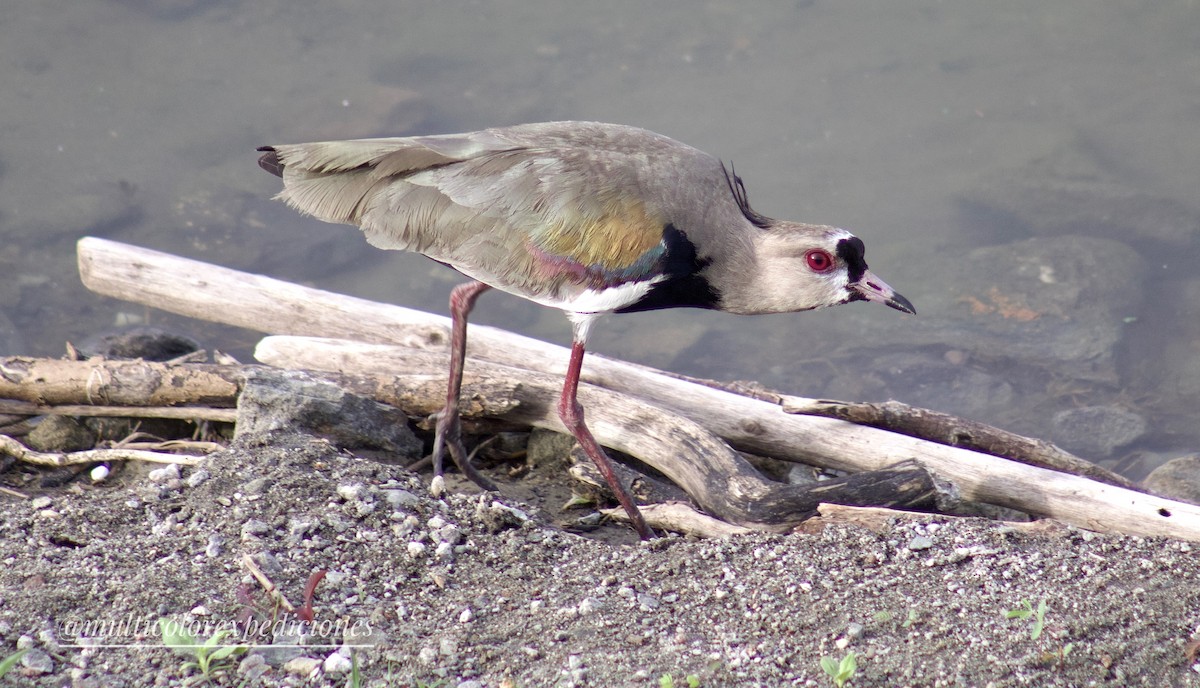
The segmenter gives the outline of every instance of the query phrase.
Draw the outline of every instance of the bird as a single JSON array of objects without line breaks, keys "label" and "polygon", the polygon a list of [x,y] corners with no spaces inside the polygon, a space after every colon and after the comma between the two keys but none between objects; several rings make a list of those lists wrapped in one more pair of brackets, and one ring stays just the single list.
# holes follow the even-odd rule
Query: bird
[{"label": "bird", "polygon": [[283,188],[275,197],[302,213],[329,222],[359,226],[369,243],[379,248],[417,252],[452,268],[471,280],[452,289],[450,374],[445,407],[437,414],[432,459],[438,476],[446,449],[463,474],[487,491],[496,487],[472,466],[462,444],[458,406],[465,354],[467,318],[480,294],[494,288],[564,312],[572,325],[571,353],[557,410],[560,419],[602,474],[642,540],[655,536],[587,426],[577,393],[582,364],[592,327],[605,315],[685,307],[748,315],[804,311],[859,301],[875,302],[914,316],[915,306],[867,268],[863,241],[845,229],[825,225],[776,220],[752,210],[743,180],[718,158],[663,135],[632,126],[596,122],[566,121],[522,124],[457,134],[348,140],[262,146],[259,166],[282,179]]}]

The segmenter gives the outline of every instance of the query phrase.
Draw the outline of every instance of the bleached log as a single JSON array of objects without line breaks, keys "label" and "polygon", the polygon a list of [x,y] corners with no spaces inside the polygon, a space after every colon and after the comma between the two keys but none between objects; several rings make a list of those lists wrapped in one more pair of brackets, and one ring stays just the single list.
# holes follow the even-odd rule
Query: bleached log
[{"label": "bleached log", "polygon": [[[1200,508],[1063,474],[832,419],[785,414],[777,405],[685,382],[641,367],[591,355],[584,366],[584,381],[637,396],[696,420],[740,450],[850,471],[875,470],[908,458],[919,460],[959,487],[965,499],[996,504],[1099,531],[1200,540]],[[448,320],[437,316],[320,291],[97,238],[83,238],[78,244],[80,269],[85,285],[97,292],[181,314],[277,334],[333,336],[427,348],[442,347],[448,339]],[[565,349],[488,327],[471,326],[468,355],[561,375],[569,356]]]},{"label": "bleached log", "polygon": [[[698,423],[634,397],[586,384],[579,387],[579,398],[584,407],[590,429],[601,444],[633,455],[662,472],[710,514],[731,523],[758,529],[783,530],[808,518],[822,501],[867,504],[893,503],[915,508],[932,507],[936,500],[935,488],[926,471],[912,465],[880,471],[815,485],[790,485],[767,480],[744,458]],[[333,372],[351,376],[387,377],[387,371],[399,371],[393,393],[382,384],[374,394],[376,399],[411,409],[422,404],[438,409],[444,396],[444,380],[431,395],[427,377],[430,370],[440,371],[445,361],[437,354],[398,347],[319,338],[273,336],[261,341],[254,354],[262,362],[281,367]],[[513,400],[499,417],[503,421],[566,432],[555,407],[562,380],[551,375],[475,360],[464,373],[464,401],[469,408],[481,400],[492,405],[495,396]],[[414,394],[424,401],[413,404]]]}]

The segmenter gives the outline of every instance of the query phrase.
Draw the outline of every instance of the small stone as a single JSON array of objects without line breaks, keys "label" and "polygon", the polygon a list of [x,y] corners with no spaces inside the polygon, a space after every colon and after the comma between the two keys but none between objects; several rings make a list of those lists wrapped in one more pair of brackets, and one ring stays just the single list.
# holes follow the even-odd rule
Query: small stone
[{"label": "small stone", "polygon": [[447,522],[442,517],[434,515],[427,522],[427,527],[431,530],[436,530],[441,528],[445,526]]},{"label": "small stone", "polygon": [[209,536],[207,545],[205,551],[205,555],[210,558],[214,558],[220,556],[224,550],[224,545],[226,541],[225,537],[219,534],[213,534]]},{"label": "small stone", "polygon": [[930,538],[923,536],[916,536],[908,544],[907,548],[912,551],[918,551],[932,548],[934,544]]},{"label": "small stone", "polygon": [[342,652],[341,649],[329,655],[324,661],[323,668],[326,675],[340,675],[348,672],[352,670],[353,666],[351,659]]},{"label": "small stone", "polygon": [[30,502],[31,507],[36,510],[48,508],[52,503],[51,498],[44,496],[40,496],[32,499]]},{"label": "small stone", "polygon": [[45,651],[35,648],[29,650],[21,658],[21,664],[25,672],[31,675],[39,675],[52,673],[54,669],[53,659]]},{"label": "small stone", "polygon": [[203,605],[198,605],[191,609],[189,613],[194,616],[204,617],[210,615],[210,611]]},{"label": "small stone", "polygon": [[456,640],[452,638],[447,637],[441,639],[439,642],[439,651],[441,655],[450,656],[457,654],[458,650],[458,644]]},{"label": "small stone", "polygon": [[195,488],[202,484],[210,478],[211,478],[211,474],[206,468],[198,468],[189,475],[185,481],[185,484],[190,488]]},{"label": "small stone", "polygon": [[151,482],[158,484],[164,483],[170,480],[179,480],[181,475],[177,464],[170,464],[164,467],[152,470],[146,475]]},{"label": "small stone", "polygon": [[406,508],[414,506],[420,503],[420,498],[413,493],[402,489],[383,489],[382,493],[386,502],[394,509]]},{"label": "small stone", "polygon": [[429,488],[429,492],[432,497],[439,498],[445,491],[445,484],[443,476],[439,475],[432,478]]},{"label": "small stone", "polygon": [[427,547],[424,543],[414,541],[407,543],[407,554],[413,559],[421,558],[426,553]]},{"label": "small stone", "polygon": [[445,560],[453,557],[453,546],[447,542],[441,542],[436,546],[434,556],[440,560]]},{"label": "small stone", "polygon": [[270,668],[265,659],[260,653],[252,653],[247,655],[242,659],[237,668],[237,674],[248,681],[253,682],[258,681],[262,676],[268,672]]},{"label": "small stone", "polygon": [[468,606],[460,613],[458,618],[459,622],[465,624],[470,622],[473,618],[473,614],[470,608]]},{"label": "small stone", "polygon": [[282,670],[286,673],[303,678],[313,676],[321,667],[323,663],[322,660],[315,658],[303,656],[292,658],[283,664]]},{"label": "small stone", "polygon": [[862,624],[856,622],[852,622],[847,626],[846,637],[853,640],[861,637],[865,630]]},{"label": "small stone", "polygon": [[438,651],[429,647],[424,647],[419,651],[417,657],[422,664],[431,665],[438,660]]},{"label": "small stone", "polygon": [[250,519],[243,523],[240,532],[241,538],[245,540],[263,536],[270,532],[270,526],[263,521],[256,519]]},{"label": "small stone", "polygon": [[644,594],[637,594],[636,599],[642,611],[651,611],[658,608],[661,604],[660,600],[650,595]]},{"label": "small stone", "polygon": [[90,480],[94,483],[102,482],[110,475],[110,470],[108,466],[102,464],[94,467],[89,474]]},{"label": "small stone", "polygon": [[248,495],[258,495],[263,494],[268,490],[271,485],[271,479],[264,477],[260,477],[251,480],[243,484],[241,488],[242,493]]},{"label": "small stone", "polygon": [[348,502],[363,500],[366,493],[366,488],[360,483],[339,485],[336,490],[339,497]]},{"label": "small stone", "polygon": [[580,602],[577,608],[578,612],[581,616],[590,614],[603,607],[603,602],[597,598],[591,597],[587,597]]}]

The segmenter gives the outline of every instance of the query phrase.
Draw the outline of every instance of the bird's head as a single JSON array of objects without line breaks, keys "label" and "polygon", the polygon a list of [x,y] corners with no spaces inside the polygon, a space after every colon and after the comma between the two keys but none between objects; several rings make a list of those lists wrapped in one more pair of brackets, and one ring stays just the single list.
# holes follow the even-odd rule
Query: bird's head
[{"label": "bird's head", "polygon": [[877,302],[908,314],[916,314],[913,304],[869,270],[864,258],[864,243],[846,230],[833,227],[771,220],[753,239],[752,275],[746,275],[745,288],[733,293],[726,292],[722,305],[724,310],[746,313],[790,312],[808,310],[858,301]]}]

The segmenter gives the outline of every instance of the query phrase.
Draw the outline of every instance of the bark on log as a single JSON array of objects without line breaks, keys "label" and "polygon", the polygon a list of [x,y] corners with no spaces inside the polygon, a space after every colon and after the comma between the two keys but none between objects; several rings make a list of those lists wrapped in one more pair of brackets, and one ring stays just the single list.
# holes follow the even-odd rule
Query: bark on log
[{"label": "bark on log", "polygon": [[137,360],[106,360],[76,361],[22,357],[0,358],[0,398],[19,400],[41,405],[82,404],[129,406],[172,406],[189,405],[231,407],[239,389],[239,368],[235,366],[203,365],[174,366]]},{"label": "bark on log", "polygon": [[861,403],[813,399],[784,395],[779,396],[784,412],[835,418],[984,453],[994,456],[1009,458],[1029,465],[1072,474],[1128,489],[1138,489],[1132,482],[1119,475],[1069,453],[1051,443],[1018,435],[986,424],[894,401],[879,403]]},{"label": "bark on log", "polygon": [[[784,414],[777,405],[673,379],[641,367],[592,355],[584,365],[584,381],[638,396],[700,421],[740,450],[850,471],[874,470],[913,457],[958,486],[964,499],[987,502],[1061,520],[1093,530],[1200,540],[1200,508],[1019,464],[832,419]],[[178,313],[252,329],[280,333],[348,336],[360,340],[436,347],[447,341],[448,319],[419,312],[331,294],[97,238],[83,238],[78,245],[80,270],[86,285],[97,292]],[[569,354],[564,349],[487,327],[471,326],[468,354],[562,375]]]},{"label": "bark on log", "polygon": [[[811,516],[820,502],[837,502],[852,505],[901,505],[910,509],[935,508],[938,496],[932,477],[915,462],[812,486],[775,483],[764,478],[744,458],[698,423],[635,398],[584,383],[578,393],[592,431],[602,445],[633,455],[665,474],[707,512],[727,522],[759,529],[784,530]],[[272,337],[262,341],[255,354],[261,361],[280,367],[330,371],[359,376],[382,375],[381,371],[441,369],[445,362],[443,356],[429,352],[406,350],[401,360],[375,355],[395,348],[316,338]],[[493,404],[496,396],[517,401],[499,419],[566,433],[555,407],[562,383],[558,377],[473,359],[464,374],[463,387],[468,412],[477,403]],[[436,409],[444,398],[445,381],[429,389],[427,376],[421,375],[415,388],[407,375],[397,375],[390,393],[385,384],[377,392],[377,400],[412,408],[414,394]]]},{"label": "bark on log", "polygon": [[[912,456],[959,489],[964,500],[988,502],[1043,517],[1053,518],[1090,530],[1152,536],[1163,536],[1200,541],[1200,507],[1099,483],[1095,481],[871,428],[817,417],[794,416],[779,413],[785,419],[806,419],[830,424],[842,435],[849,435],[858,460],[868,471],[887,468],[886,458]],[[362,374],[372,370],[418,370],[438,363],[440,356],[399,347],[333,340],[276,336],[264,338],[256,350],[256,358],[268,364]],[[590,400],[582,394],[596,388],[581,384],[581,400],[591,414],[602,408],[603,401]],[[557,397],[558,379],[547,391],[544,404]],[[593,427],[601,443],[628,452],[621,444],[612,444]],[[467,373],[487,362],[467,361]],[[510,373],[523,379],[530,374],[520,370]],[[630,428],[618,428],[626,436]]]},{"label": "bark on log", "polygon": [[[812,486],[785,485],[766,480],[749,463],[699,424],[637,399],[584,384],[579,397],[589,410],[590,426],[600,442],[643,459],[681,487],[707,512],[727,522],[759,529],[784,530],[810,516],[822,500],[857,505],[900,505],[912,509],[935,507],[933,478],[915,464]],[[232,404],[246,368],[197,364],[172,365],[139,361],[85,361],[20,359],[4,360],[10,370],[23,372],[8,381],[6,391],[28,398],[74,401],[95,394],[136,402],[161,402],[164,397],[145,381],[173,381],[172,399],[206,398],[224,405]],[[439,354],[415,350],[399,368],[360,354],[356,342],[332,348],[323,340],[280,338],[274,342],[300,346],[285,362],[276,350],[275,363],[294,369],[324,370],[334,382],[402,409],[410,415],[423,416],[439,409],[445,397],[444,360]],[[565,432],[554,406],[562,382],[556,377],[474,360],[464,379],[464,417],[485,415],[522,426],[537,426]],[[69,381],[104,380],[103,387],[74,387],[75,397],[69,396]],[[224,384],[217,387],[225,396],[215,397],[211,384],[213,376]],[[398,370],[417,372],[393,376],[382,371]]]}]

